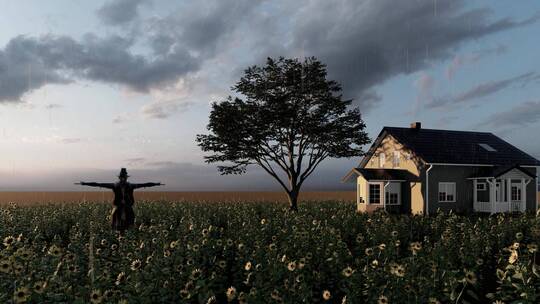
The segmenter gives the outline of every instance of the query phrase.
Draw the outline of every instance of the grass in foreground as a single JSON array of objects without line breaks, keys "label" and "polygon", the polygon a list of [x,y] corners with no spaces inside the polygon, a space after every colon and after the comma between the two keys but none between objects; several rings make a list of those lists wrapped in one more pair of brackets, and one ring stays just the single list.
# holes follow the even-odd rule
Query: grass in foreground
[{"label": "grass in foreground", "polygon": [[489,303],[498,301],[528,303],[538,303],[540,291],[540,272],[536,263],[540,238],[540,219],[531,214],[514,217],[507,215],[474,218],[443,214],[433,217],[387,215],[383,213],[368,215],[355,213],[354,204],[339,202],[305,202],[297,214],[288,213],[286,205],[278,203],[184,203],[147,201],[136,204],[136,228],[121,237],[109,230],[110,204],[88,203],[55,204],[29,207],[3,206],[0,212],[0,302],[139,303],[173,302],[178,303],[318,303],[446,303],[450,302]]}]

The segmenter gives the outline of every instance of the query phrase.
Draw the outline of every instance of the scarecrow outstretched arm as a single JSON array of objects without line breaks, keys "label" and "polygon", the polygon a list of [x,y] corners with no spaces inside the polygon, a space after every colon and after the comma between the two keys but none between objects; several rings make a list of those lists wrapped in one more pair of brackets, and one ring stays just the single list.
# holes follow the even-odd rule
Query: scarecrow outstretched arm
[{"label": "scarecrow outstretched arm", "polygon": [[81,181],[80,183],[76,183],[76,184],[81,185],[94,187],[98,187],[112,189],[114,188],[114,183],[106,183],[88,182],[83,182]]},{"label": "scarecrow outstretched arm", "polygon": [[132,184],[134,189],[146,187],[150,187],[163,185],[165,184],[159,183],[150,182],[146,183],[142,183],[136,184]]}]

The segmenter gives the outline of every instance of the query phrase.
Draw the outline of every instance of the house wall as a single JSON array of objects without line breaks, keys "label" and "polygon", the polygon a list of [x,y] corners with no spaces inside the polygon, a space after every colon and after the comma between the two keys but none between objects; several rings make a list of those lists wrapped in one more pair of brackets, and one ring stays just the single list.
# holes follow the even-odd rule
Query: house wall
[{"label": "house wall", "polygon": [[[468,180],[467,178],[477,173],[480,167],[464,166],[454,166],[434,165],[429,174],[429,209],[429,214],[434,214],[439,209],[446,212],[452,210],[459,212],[473,212],[474,188],[473,180]],[[438,182],[456,182],[456,202],[439,202],[438,193]],[[526,210],[536,210],[536,195],[535,182],[534,179],[527,185],[526,196]],[[478,201],[489,201],[489,183],[487,186],[488,191],[479,192]],[[536,168],[524,168],[528,171],[536,176]]]},{"label": "house wall", "polygon": [[[414,155],[414,153],[402,145],[391,135],[387,135],[383,140],[372,156],[368,160],[364,168],[373,168],[402,169],[407,170],[413,174],[419,176],[421,175],[422,167],[422,163],[420,159]],[[401,189],[402,195],[402,204],[400,207],[400,212],[407,213],[419,214],[424,212],[424,202],[422,190],[422,182],[416,182],[412,183],[404,182]],[[398,167],[394,167],[393,164],[394,151],[400,151],[400,163]],[[380,154],[385,153],[385,163],[380,167]],[[376,207],[367,206],[368,209],[376,209]],[[364,184],[364,188],[368,187]]]},{"label": "house wall", "polygon": [[[429,214],[435,214],[438,209],[447,212],[451,210],[462,213],[463,212],[468,213],[473,212],[473,181],[466,179],[477,172],[480,167],[460,166],[452,166],[434,165],[429,174],[429,192],[428,194]],[[456,193],[455,202],[439,202],[438,192],[439,190],[439,182],[456,182]]]},{"label": "house wall", "polygon": [[[526,188],[526,210],[528,211],[535,212],[537,207],[538,202],[537,201],[537,189],[536,180],[534,177],[529,183]],[[535,176],[537,176],[537,169],[535,168],[522,168],[531,173]]]}]

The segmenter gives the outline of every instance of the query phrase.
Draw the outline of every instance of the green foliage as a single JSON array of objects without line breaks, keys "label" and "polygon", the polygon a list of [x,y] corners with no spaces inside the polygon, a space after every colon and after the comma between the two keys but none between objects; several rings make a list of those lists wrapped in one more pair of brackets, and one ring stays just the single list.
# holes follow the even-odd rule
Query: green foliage
[{"label": "green foliage", "polygon": [[376,303],[538,303],[540,284],[537,254],[540,237],[540,219],[532,215],[499,215],[488,217],[465,217],[452,214],[439,214],[433,217],[356,213],[354,204],[341,202],[307,202],[299,212],[289,212],[286,205],[278,203],[205,203],[146,201],[136,205],[136,226],[122,237],[109,229],[110,206],[104,203],[68,204],[53,204],[30,207],[7,206],[0,208],[0,303],[23,302],[116,303],[124,299],[131,303],[228,303]]},{"label": "green foliage", "polygon": [[363,155],[362,146],[370,142],[358,108],[352,106],[352,100],[343,100],[341,93],[341,86],[335,81],[326,79],[326,66],[313,57],[307,58],[302,62],[297,59],[286,59],[281,57],[276,60],[269,57],[264,67],[252,66],[245,70],[244,74],[232,89],[239,97],[229,97],[225,100],[213,103],[208,125],[209,134],[201,134],[197,136],[197,142],[203,151],[213,153],[205,157],[207,163],[221,163],[217,169],[223,174],[243,174],[249,165],[258,165],[279,182],[291,199],[294,209],[299,191],[303,183],[324,159],[329,158],[354,157]]}]

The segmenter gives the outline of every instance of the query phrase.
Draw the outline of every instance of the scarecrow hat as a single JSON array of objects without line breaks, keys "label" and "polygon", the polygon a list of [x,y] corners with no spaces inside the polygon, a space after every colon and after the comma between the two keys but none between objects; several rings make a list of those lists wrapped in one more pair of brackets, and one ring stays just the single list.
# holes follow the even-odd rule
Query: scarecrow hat
[{"label": "scarecrow hat", "polygon": [[128,176],[126,168],[121,168],[120,172],[118,177],[129,177],[129,174]]}]

